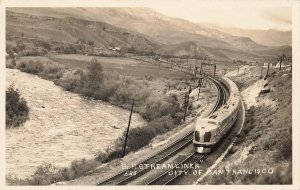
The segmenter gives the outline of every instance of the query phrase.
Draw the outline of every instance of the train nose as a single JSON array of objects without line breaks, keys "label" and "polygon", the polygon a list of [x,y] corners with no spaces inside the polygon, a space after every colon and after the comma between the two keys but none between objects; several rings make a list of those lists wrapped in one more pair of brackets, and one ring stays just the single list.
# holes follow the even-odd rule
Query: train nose
[{"label": "train nose", "polygon": [[211,132],[205,132],[204,137],[204,142],[210,142],[211,138]]}]

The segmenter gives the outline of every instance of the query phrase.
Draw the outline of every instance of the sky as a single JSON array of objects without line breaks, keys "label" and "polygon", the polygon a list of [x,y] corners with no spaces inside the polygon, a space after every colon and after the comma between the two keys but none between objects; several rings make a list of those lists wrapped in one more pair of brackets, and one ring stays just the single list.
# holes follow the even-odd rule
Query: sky
[{"label": "sky", "polygon": [[[168,16],[185,19],[197,23],[213,24],[224,27],[234,27],[246,29],[271,29],[284,30],[284,31],[292,29],[292,5],[294,2],[300,0],[84,0],[80,1],[68,0],[64,0],[63,6],[77,7],[88,6],[122,7],[146,7],[151,8]],[[38,6],[52,6],[55,1],[58,6],[62,6],[61,0],[42,1],[36,0],[27,0],[26,4],[31,6],[33,4],[28,2],[37,2]],[[13,0],[7,2],[14,2]]]},{"label": "sky", "polygon": [[147,4],[147,6],[157,11],[169,16],[182,18],[197,23],[210,23],[224,27],[234,27],[246,29],[267,29],[288,30],[292,30],[292,9],[290,5],[291,1],[279,1],[273,0],[272,2],[268,1],[260,1],[256,0],[252,1],[246,1],[242,0],[238,1],[217,1],[209,0],[211,1],[203,0],[165,0],[158,3]]}]

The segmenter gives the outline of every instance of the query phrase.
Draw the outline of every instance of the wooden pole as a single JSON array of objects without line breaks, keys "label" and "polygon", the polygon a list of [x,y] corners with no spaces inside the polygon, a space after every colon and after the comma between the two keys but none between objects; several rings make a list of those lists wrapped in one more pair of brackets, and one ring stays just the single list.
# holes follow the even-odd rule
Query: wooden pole
[{"label": "wooden pole", "polygon": [[187,110],[189,101],[189,94],[186,94],[185,97],[185,109],[184,116],[184,120],[185,122]]},{"label": "wooden pole", "polygon": [[214,78],[216,74],[216,65],[214,65]]},{"label": "wooden pole", "polygon": [[133,110],[134,102],[134,98],[133,100],[131,110],[129,118],[128,126],[125,138],[125,140],[123,152],[123,158],[125,156],[126,150],[127,141],[128,137],[129,131],[131,120]]},{"label": "wooden pole", "polygon": [[268,63],[268,65],[266,77],[268,77],[269,73],[269,69],[270,63]]},{"label": "wooden pole", "polygon": [[283,57],[281,55],[280,62],[280,71],[281,69],[283,59]]}]

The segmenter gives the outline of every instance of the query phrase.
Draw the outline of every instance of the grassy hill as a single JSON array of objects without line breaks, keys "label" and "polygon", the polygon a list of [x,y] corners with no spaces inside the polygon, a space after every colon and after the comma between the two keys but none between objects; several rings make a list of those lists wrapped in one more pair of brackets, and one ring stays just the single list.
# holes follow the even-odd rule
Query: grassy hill
[{"label": "grassy hill", "polygon": [[156,44],[152,42],[143,36],[135,32],[113,26],[103,22],[95,22],[71,17],[61,18],[56,18],[48,16],[35,16],[7,11],[7,26],[6,28],[7,36],[17,36],[31,39],[32,38],[38,39],[49,42],[53,41],[63,43],[71,43],[75,44],[80,39],[87,41],[94,41],[94,46],[103,48],[116,47],[123,47],[128,48],[132,47],[144,51],[150,51],[155,48]]},{"label": "grassy hill", "polygon": [[290,46],[280,47],[272,47],[259,44],[247,37],[235,36],[225,33],[215,29],[206,28],[194,23],[181,19],[169,17],[148,8],[7,8],[7,29],[8,43],[15,44],[10,41],[17,41],[13,37],[19,37],[23,36],[23,40],[40,39],[47,41],[51,41],[67,43],[76,43],[78,39],[82,39],[86,41],[93,41],[95,46],[106,49],[110,47],[121,47],[130,50],[135,53],[140,52],[155,52],[161,54],[175,56],[197,56],[208,55],[215,59],[231,61],[234,59],[244,59],[263,62],[267,60],[275,59],[281,54],[291,55],[292,49]]}]

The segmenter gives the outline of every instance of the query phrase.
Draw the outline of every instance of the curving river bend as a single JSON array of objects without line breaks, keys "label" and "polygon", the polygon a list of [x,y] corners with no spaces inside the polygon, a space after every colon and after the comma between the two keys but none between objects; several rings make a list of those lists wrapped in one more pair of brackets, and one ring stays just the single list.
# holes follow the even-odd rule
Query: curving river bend
[{"label": "curving river bend", "polygon": [[[21,128],[11,129],[6,130],[6,174],[12,174],[21,178],[28,177],[34,173],[36,167],[46,162],[59,166],[68,166],[74,159],[91,158],[100,150],[105,150],[115,139],[119,137],[126,128],[128,123],[129,111],[103,102],[87,100],[76,94],[65,91],[61,88],[55,85],[50,81],[42,79],[35,75],[28,74],[14,69],[6,69],[6,88],[13,83],[15,87],[19,89],[22,95],[27,101],[30,108],[29,118]],[[132,119],[132,127],[142,126],[147,123],[137,114],[133,114]]]}]

